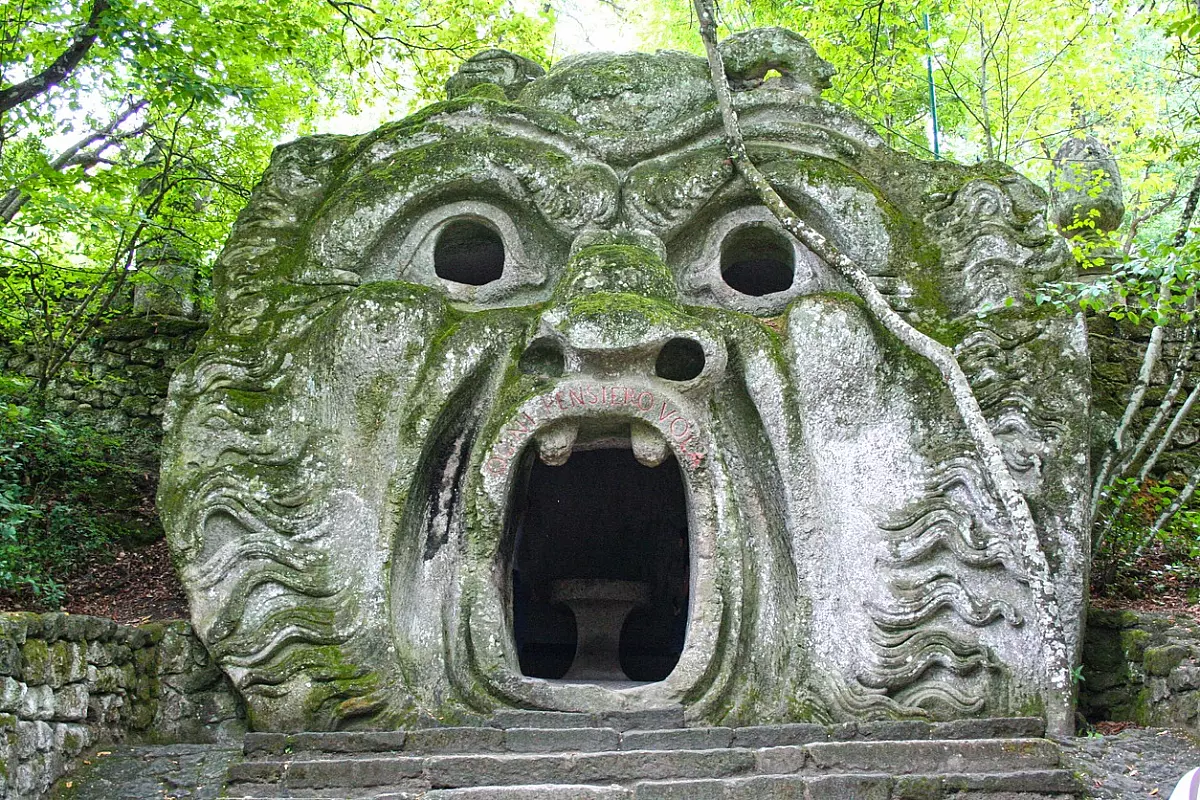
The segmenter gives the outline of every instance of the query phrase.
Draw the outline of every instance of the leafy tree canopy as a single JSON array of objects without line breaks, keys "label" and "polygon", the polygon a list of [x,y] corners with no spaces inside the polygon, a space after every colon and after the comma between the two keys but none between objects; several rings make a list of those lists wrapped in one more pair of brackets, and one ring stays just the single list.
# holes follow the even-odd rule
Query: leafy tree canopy
[{"label": "leafy tree canopy", "polygon": [[538,58],[544,53],[551,17],[524,13],[508,0],[364,0],[18,0],[0,6],[0,309],[0,334],[36,345],[49,358],[41,382],[46,383],[97,321],[113,310],[131,282],[167,279],[136,267],[140,261],[168,258],[200,268],[200,287],[176,287],[204,301],[203,275],[276,142],[310,130],[320,119],[387,102],[401,115],[407,104],[433,97],[462,57],[489,46],[504,46]]}]

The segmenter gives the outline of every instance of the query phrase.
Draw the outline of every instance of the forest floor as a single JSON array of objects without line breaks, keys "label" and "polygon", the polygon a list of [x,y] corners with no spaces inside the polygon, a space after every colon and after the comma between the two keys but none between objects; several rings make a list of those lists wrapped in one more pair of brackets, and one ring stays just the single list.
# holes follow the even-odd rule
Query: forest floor
[{"label": "forest floor", "polygon": [[1101,575],[1093,574],[1090,605],[1098,608],[1181,613],[1200,621],[1200,569],[1189,553],[1165,551],[1160,544],[1151,548],[1118,578],[1107,585],[1101,585]]},{"label": "forest floor", "polygon": [[[133,624],[187,618],[187,606],[184,592],[173,567],[165,539],[140,547],[117,547],[111,551],[96,554],[63,581],[66,597],[61,610],[71,613],[111,618],[122,624]],[[35,597],[25,594],[0,593],[0,611],[34,610],[45,611],[36,601]]]}]

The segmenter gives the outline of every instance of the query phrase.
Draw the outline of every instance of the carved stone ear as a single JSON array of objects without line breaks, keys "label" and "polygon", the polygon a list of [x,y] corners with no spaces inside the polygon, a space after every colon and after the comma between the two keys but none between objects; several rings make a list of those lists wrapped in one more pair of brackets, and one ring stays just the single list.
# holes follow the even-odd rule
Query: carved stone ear
[{"label": "carved stone ear", "polygon": [[720,45],[727,76],[734,91],[743,91],[755,88],[763,83],[768,71],[774,70],[780,73],[779,85],[815,95],[831,86],[830,79],[836,70],[820,57],[808,41],[801,35],[780,27],[770,27],[750,30],[727,37]]},{"label": "carved stone ear", "polygon": [[446,93],[448,100],[465,94],[478,86],[488,84],[500,87],[508,99],[514,99],[529,83],[545,74],[545,70],[534,61],[502,49],[489,49],[473,55],[462,64],[458,72],[449,78],[446,84]]}]

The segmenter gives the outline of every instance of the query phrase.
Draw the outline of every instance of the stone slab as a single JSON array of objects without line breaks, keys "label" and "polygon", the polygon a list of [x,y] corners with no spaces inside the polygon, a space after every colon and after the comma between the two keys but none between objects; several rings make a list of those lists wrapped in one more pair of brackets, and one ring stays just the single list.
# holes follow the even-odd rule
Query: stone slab
[{"label": "stone slab", "polygon": [[403,749],[407,752],[430,753],[468,753],[497,752],[505,750],[505,730],[487,727],[448,727],[446,728],[427,728],[409,732],[403,744]]},{"label": "stone slab", "polygon": [[490,721],[491,726],[505,729],[512,728],[535,728],[539,729],[558,728],[577,728],[594,726],[594,721],[592,715],[584,713],[517,710],[502,710],[496,712]]},{"label": "stone slab", "polygon": [[732,745],[739,747],[769,747],[807,744],[813,742],[827,741],[830,737],[828,729],[824,726],[812,724],[784,724],[780,725],[754,726],[734,729]]},{"label": "stone slab", "polygon": [[636,785],[635,800],[891,800],[891,779],[888,775],[824,776],[759,776],[718,780],[643,782]]},{"label": "stone slab", "polygon": [[710,749],[730,747],[734,733],[732,728],[713,727],[711,728],[679,728],[660,730],[641,730],[627,731],[621,736],[620,747],[624,750]]},{"label": "stone slab", "polygon": [[631,790],[618,786],[602,787],[579,785],[528,785],[524,786],[468,788],[433,790],[423,796],[429,800],[603,800],[622,800],[635,797]]},{"label": "stone slab", "polygon": [[1060,750],[1051,741],[1040,739],[987,739],[983,740],[955,740],[859,742],[836,742],[814,743],[807,747],[815,768],[848,772],[865,771],[886,771],[896,774],[918,774],[923,773],[1004,771],[1058,767]]},{"label": "stone slab", "polygon": [[596,724],[622,731],[637,730],[659,730],[671,728],[682,728],[685,724],[683,709],[681,706],[667,708],[630,711],[619,711],[601,712],[595,715]]},{"label": "stone slab", "polygon": [[622,741],[622,735],[612,728],[578,728],[548,729],[514,728],[503,732],[505,746],[509,751],[525,753],[540,752],[595,752],[619,749]]},{"label": "stone slab", "polygon": [[387,758],[340,758],[316,760],[293,761],[284,771],[281,783],[290,789],[319,788],[359,788],[381,786],[392,786],[410,779],[421,777],[424,766],[424,759],[417,757],[391,757]]}]

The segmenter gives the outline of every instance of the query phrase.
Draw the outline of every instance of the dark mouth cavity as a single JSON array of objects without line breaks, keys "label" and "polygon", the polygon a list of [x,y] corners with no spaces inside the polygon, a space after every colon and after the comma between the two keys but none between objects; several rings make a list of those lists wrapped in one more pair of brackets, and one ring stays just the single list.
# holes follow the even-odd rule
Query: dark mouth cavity
[{"label": "dark mouth cavity", "polygon": [[661,681],[678,663],[687,627],[689,588],[689,539],[686,492],[678,462],[671,454],[656,468],[639,463],[626,441],[625,446],[577,447],[563,466],[550,466],[536,457],[535,448],[527,450],[513,494],[507,541],[514,542],[511,579],[513,632],[522,673],[529,677],[596,683]]}]

